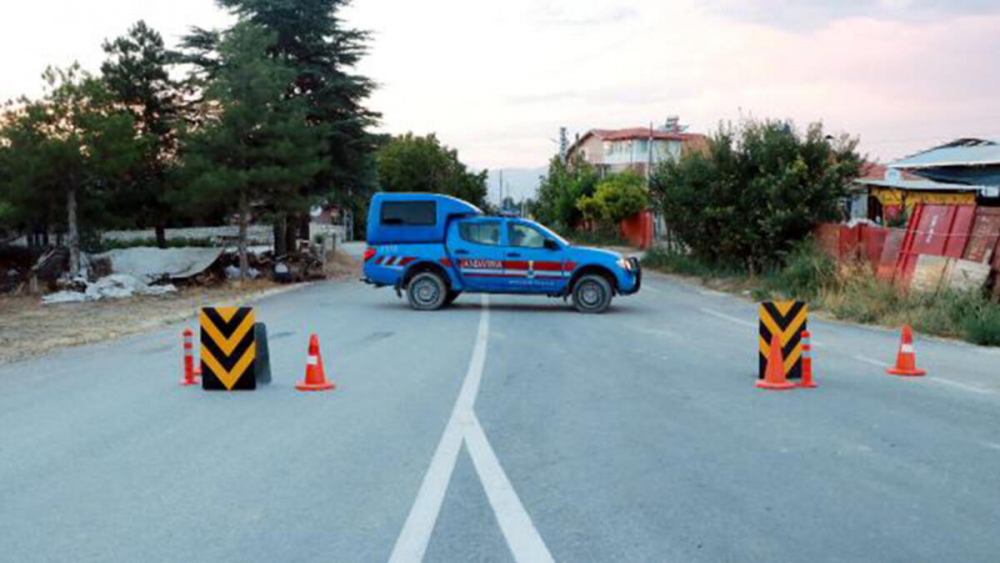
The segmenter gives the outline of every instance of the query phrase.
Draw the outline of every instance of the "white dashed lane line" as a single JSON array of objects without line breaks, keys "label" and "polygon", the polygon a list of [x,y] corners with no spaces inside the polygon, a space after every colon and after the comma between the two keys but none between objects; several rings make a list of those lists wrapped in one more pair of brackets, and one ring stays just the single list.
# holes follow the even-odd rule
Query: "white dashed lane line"
[{"label": "white dashed lane line", "polygon": [[890,364],[883,361],[872,359],[865,356],[860,355],[856,355],[852,357],[857,361],[884,368],[888,368],[892,366]]},{"label": "white dashed lane line", "polygon": [[[983,394],[994,394],[993,390],[963,383],[940,377],[925,377],[927,381],[974,393]],[[745,327],[757,328],[757,324],[708,308],[699,308],[704,313]],[[851,357],[860,362],[875,366],[882,368],[888,368],[892,365],[883,361],[874,359],[861,355],[855,355]],[[815,346],[825,346],[825,344],[814,339],[811,343]]]},{"label": "white dashed lane line", "polygon": [[732,322],[733,323],[752,328],[758,328],[758,325],[754,323],[707,308],[699,308],[702,312],[715,317]]},{"label": "white dashed lane line", "polygon": [[992,394],[993,391],[976,386],[970,385],[939,377],[926,377],[925,379],[930,382],[944,385],[958,389],[980,394]]}]

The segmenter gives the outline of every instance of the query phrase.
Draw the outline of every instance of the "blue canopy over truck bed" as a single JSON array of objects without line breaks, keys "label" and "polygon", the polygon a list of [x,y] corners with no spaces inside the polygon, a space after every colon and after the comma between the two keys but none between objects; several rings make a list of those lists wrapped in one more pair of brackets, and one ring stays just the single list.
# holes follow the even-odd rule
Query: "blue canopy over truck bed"
[{"label": "blue canopy over truck bed", "polygon": [[444,243],[449,220],[456,217],[481,216],[484,212],[470,203],[453,197],[436,194],[406,193],[377,193],[373,197],[369,211],[367,227],[367,241],[369,245],[407,243]]}]

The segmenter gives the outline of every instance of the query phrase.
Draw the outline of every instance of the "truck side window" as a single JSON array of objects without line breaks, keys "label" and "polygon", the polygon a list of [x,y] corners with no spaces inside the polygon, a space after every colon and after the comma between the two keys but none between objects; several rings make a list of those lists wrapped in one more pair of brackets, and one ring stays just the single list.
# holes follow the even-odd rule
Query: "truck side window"
[{"label": "truck side window", "polygon": [[399,201],[386,201],[382,203],[380,222],[386,225],[409,226],[434,226],[436,222],[436,203],[432,201],[413,201],[409,202]]},{"label": "truck side window", "polygon": [[514,223],[509,223],[508,230],[508,241],[510,246],[541,249],[545,247],[545,236],[537,230],[526,225]]},{"label": "truck side window", "polygon": [[459,231],[461,238],[467,242],[483,245],[500,246],[500,224],[497,220],[492,222],[468,222],[459,224]]}]

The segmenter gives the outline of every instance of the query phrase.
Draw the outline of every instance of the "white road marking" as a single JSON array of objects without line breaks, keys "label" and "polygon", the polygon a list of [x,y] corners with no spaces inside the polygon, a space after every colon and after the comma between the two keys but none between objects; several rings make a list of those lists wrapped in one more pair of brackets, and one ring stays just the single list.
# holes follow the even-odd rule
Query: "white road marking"
[{"label": "white road marking", "polygon": [[[754,323],[707,308],[700,308],[701,311],[707,314],[745,326],[752,328],[758,328],[759,325]],[[811,343],[813,347],[825,347],[827,343],[814,339],[812,339]]]},{"label": "white road marking", "polygon": [[648,283],[647,283],[642,286],[642,290],[649,290],[655,293],[661,294],[666,293],[661,289],[657,288],[654,286]]},{"label": "white road marking", "polygon": [[629,329],[644,334],[655,336],[670,338],[679,338],[679,335],[675,332],[670,330],[632,326],[633,325],[623,325]]},{"label": "white road marking", "polygon": [[885,368],[891,367],[891,365],[885,362],[873,359],[860,355],[856,355],[852,357],[856,360],[873,365]]},{"label": "white road marking", "polygon": [[389,559],[390,563],[421,562],[424,556],[447,490],[463,440],[464,426],[471,423],[470,415],[480,383],[485,361],[489,329],[488,296],[484,294],[481,299],[482,309],[479,326],[471,360],[457,401],[411,509]]},{"label": "white road marking", "polygon": [[925,379],[931,382],[942,384],[954,387],[960,389],[976,393],[985,394],[992,394],[993,391],[976,386],[965,384],[944,378],[934,377],[928,377]]},{"label": "white road marking", "polygon": [[700,308],[701,311],[712,316],[722,319],[744,326],[752,328],[758,328],[757,324],[710,309],[706,308]]},{"label": "white road marking", "polygon": [[714,290],[708,289],[697,289],[696,291],[702,295],[706,296],[719,297],[724,297],[728,296],[728,294]]},{"label": "white road marking", "polygon": [[469,453],[514,559],[519,563],[550,563],[554,560],[509,481],[474,413],[472,413],[472,424],[466,429],[465,442]]},{"label": "white road marking", "polygon": [[485,364],[489,332],[489,297],[484,293],[481,298],[482,309],[477,337],[468,369],[458,398],[410,512],[389,558],[389,563],[417,563],[422,562],[442,506],[461,446],[464,441],[513,557],[519,562],[537,561],[545,563],[553,560],[502,468],[473,411]]}]

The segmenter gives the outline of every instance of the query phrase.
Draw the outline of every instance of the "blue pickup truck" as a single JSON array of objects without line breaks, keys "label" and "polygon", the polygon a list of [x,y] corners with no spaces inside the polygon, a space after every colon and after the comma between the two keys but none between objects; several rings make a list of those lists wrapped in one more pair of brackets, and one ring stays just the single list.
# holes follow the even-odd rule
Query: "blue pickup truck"
[{"label": "blue pickup truck", "polygon": [[586,313],[602,313],[610,306],[613,296],[635,294],[640,288],[642,275],[638,260],[600,249],[573,246],[554,232],[535,222],[519,218],[486,216],[479,208],[459,199],[435,194],[411,193],[381,193],[373,196],[369,211],[362,281],[377,286],[393,286],[401,297],[405,290],[410,306],[418,310],[435,310],[451,303],[463,292],[478,293],[533,294],[572,299],[576,310]]}]

